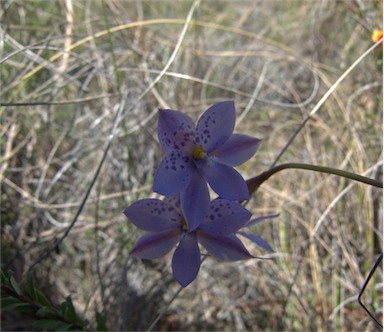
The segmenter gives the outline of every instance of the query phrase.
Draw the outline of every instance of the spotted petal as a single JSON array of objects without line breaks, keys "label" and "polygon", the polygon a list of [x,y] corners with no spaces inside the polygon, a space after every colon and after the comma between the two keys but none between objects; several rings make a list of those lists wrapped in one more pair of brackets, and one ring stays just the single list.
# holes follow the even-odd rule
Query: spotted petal
[{"label": "spotted petal", "polygon": [[185,235],[181,240],[173,255],[172,263],[173,275],[183,288],[191,283],[196,277],[199,271],[200,267],[200,252],[197,241],[196,235],[195,233],[191,233]]},{"label": "spotted petal", "polygon": [[207,232],[214,233],[218,235],[223,235],[236,232],[246,224],[251,217],[251,213],[244,207],[239,203],[223,199],[216,199],[210,203],[209,210],[205,217],[204,222],[200,225],[199,229]]},{"label": "spotted petal", "polygon": [[213,151],[212,151],[210,155],[216,156],[220,162],[230,166],[238,166],[242,164],[251,158],[255,153],[262,140],[241,134],[233,134],[225,143]]},{"label": "spotted petal", "polygon": [[230,200],[235,200],[240,201],[249,199],[249,192],[246,184],[244,180],[240,174],[236,170],[229,166],[211,160],[203,164],[201,163],[200,171],[211,187],[220,197]]},{"label": "spotted petal", "polygon": [[184,155],[179,151],[173,150],[162,160],[155,174],[154,179],[153,189],[154,191],[166,196],[173,196],[181,191],[186,188],[190,181],[194,170],[194,166],[191,158]]},{"label": "spotted petal", "polygon": [[262,238],[253,234],[250,234],[242,232],[238,232],[238,234],[247,238],[256,244],[267,250],[272,252],[274,251],[272,247]]},{"label": "spotted petal", "polygon": [[195,133],[195,125],[192,119],[187,115],[177,111],[171,110],[159,110],[158,129],[158,135],[160,143],[164,151],[168,153],[172,150],[179,150],[187,154],[191,154],[193,149],[195,145],[194,137]]},{"label": "spotted petal", "polygon": [[205,152],[210,153],[211,151],[216,149],[227,141],[231,135],[234,129],[236,115],[235,106],[233,101],[226,101],[224,102],[216,103],[205,111],[198,121],[196,128],[196,144],[202,146]]},{"label": "spotted petal", "polygon": [[140,229],[151,232],[160,232],[170,228],[174,228],[179,226],[181,217],[178,211],[171,205],[167,203],[157,199],[144,199],[138,201],[134,203],[124,210],[124,214],[128,217],[133,224]]},{"label": "spotted petal", "polygon": [[195,171],[189,184],[185,190],[181,192],[181,206],[183,214],[185,218],[190,232],[196,229],[200,225],[204,218],[208,209],[210,198],[209,194],[208,187],[204,179],[198,172]]},{"label": "spotted petal", "polygon": [[159,233],[149,233],[140,238],[130,253],[134,257],[145,259],[155,259],[163,256],[167,254],[176,244],[179,240],[181,235],[180,229],[173,228]]},{"label": "spotted petal", "polygon": [[239,239],[233,234],[229,235],[219,235],[206,232],[202,231],[198,231],[198,241],[203,245],[210,255],[214,256],[217,260],[226,261],[232,261],[248,259],[253,257],[248,251]]}]

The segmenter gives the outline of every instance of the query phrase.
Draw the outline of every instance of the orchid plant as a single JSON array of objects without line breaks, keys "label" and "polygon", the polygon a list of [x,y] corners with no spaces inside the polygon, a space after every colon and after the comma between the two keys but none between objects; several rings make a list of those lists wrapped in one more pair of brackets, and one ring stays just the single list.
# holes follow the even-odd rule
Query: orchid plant
[{"label": "orchid plant", "polygon": [[[237,235],[243,237],[272,252],[272,247],[262,238],[250,233],[245,233],[242,229],[247,228],[263,220],[277,217],[278,215],[265,216],[250,220],[252,214],[240,203],[246,200],[268,179],[279,171],[290,168],[302,169],[332,174],[382,188],[382,182],[342,170],[321,166],[296,163],[290,163],[274,166],[257,176],[245,181],[239,172],[233,169],[251,158],[256,152],[262,140],[240,134],[234,134],[236,113],[234,101],[225,101],[213,105],[206,110],[199,119],[196,126],[191,118],[181,112],[173,110],[159,110],[158,133],[160,145],[166,154],[157,169],[154,178],[153,191],[165,196],[164,200],[154,199],[145,199],[137,201],[123,211],[136,227],[147,232],[138,241],[131,251],[131,256],[143,259],[154,259],[164,256],[175,248],[172,260],[173,275],[182,287],[189,285],[197,276],[201,263],[201,254],[199,243],[209,255],[220,261],[234,261],[255,258],[246,248]],[[211,201],[208,185],[219,197]]]},{"label": "orchid plant", "polygon": [[[132,256],[144,259],[154,259],[164,256],[176,246],[172,260],[173,275],[182,287],[189,285],[196,277],[200,269],[201,255],[199,244],[203,246],[209,255],[220,261],[234,261],[254,258],[246,248],[237,235],[247,238],[267,250],[273,251],[272,247],[260,237],[241,231],[242,228],[248,227],[262,220],[276,216],[268,216],[250,220],[252,214],[238,202],[249,199],[249,190],[246,182],[234,167],[242,164],[254,155],[261,141],[260,139],[233,133],[236,115],[234,101],[225,101],[213,105],[204,112],[198,121],[196,126],[190,117],[178,111],[172,110],[159,110],[158,135],[160,144],[166,155],[159,165],[154,177],[153,191],[166,196],[164,200],[154,199],[145,199],[136,201],[123,212],[136,227],[149,233],[141,237],[131,251]],[[208,184],[219,197],[211,202]]]}]

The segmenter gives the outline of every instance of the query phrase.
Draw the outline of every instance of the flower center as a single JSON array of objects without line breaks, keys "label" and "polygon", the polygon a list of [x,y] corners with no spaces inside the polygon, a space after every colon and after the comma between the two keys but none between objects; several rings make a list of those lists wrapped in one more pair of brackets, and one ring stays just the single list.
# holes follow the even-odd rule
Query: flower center
[{"label": "flower center", "polygon": [[204,150],[201,146],[196,146],[198,147],[195,147],[192,153],[194,159],[197,160],[201,160],[205,158],[207,154],[206,153]]},{"label": "flower center", "polygon": [[180,221],[181,227],[182,225],[182,230],[186,232],[188,232],[188,226],[185,219],[183,217]]}]

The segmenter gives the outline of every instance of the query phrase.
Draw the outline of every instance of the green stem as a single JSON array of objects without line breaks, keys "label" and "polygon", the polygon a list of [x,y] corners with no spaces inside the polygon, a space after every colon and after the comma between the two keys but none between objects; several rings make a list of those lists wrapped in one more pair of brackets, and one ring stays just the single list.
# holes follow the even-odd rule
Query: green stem
[{"label": "green stem", "polygon": [[328,167],[324,166],[320,166],[308,164],[296,163],[286,163],[274,167],[263,173],[246,181],[247,183],[250,194],[251,194],[257,190],[259,186],[273,175],[282,170],[287,169],[301,169],[314,171],[324,173],[335,175],[346,178],[350,179],[376,187],[383,188],[383,182],[379,181],[366,177],[350,172],[338,169]]}]

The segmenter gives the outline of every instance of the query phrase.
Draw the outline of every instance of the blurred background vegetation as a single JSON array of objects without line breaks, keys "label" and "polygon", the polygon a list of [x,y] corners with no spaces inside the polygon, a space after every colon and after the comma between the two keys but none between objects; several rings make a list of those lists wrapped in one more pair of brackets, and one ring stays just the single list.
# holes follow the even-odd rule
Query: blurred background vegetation
[{"label": "blurred background vegetation", "polygon": [[[1,2],[1,153],[0,157],[1,197],[1,262],[3,272],[11,273],[23,288],[30,267],[35,283],[53,303],[61,303],[70,295],[77,313],[90,322],[86,329],[95,329],[95,315],[100,312],[110,330],[146,330],[179,288],[171,275],[170,256],[151,262],[129,258],[128,252],[140,234],[122,215],[123,209],[137,199],[156,196],[150,191],[154,172],[163,155],[156,134],[158,107],[182,110],[195,119],[212,103],[234,98],[237,109],[237,131],[263,139],[262,145],[254,158],[239,169],[246,179],[267,170],[314,106],[346,69],[372,45],[371,35],[374,29],[382,28],[382,2],[370,0],[203,1],[195,8],[185,34],[181,34],[194,2],[188,1],[165,1],[82,0],[42,1],[6,0]],[[254,227],[254,231],[273,245],[276,253],[270,254],[247,243],[253,254],[271,259],[220,264],[211,258],[206,259],[195,282],[178,295],[155,326],[154,330],[343,330],[381,330],[356,301],[366,277],[382,251],[382,193],[379,189],[334,176],[298,170],[286,170],[276,175],[260,187],[247,205],[255,217],[280,212],[279,217]],[[343,169],[377,179],[382,179],[382,46],[370,53],[342,83],[300,132],[279,161],[309,163]],[[382,268],[380,264],[362,299],[378,319],[382,317]],[[34,319],[31,313],[2,312],[3,330],[29,330]],[[96,181],[80,214],[76,217],[93,180]],[[55,245],[75,219],[73,227],[60,244]],[[111,139],[111,144],[100,172],[96,173]]]}]

